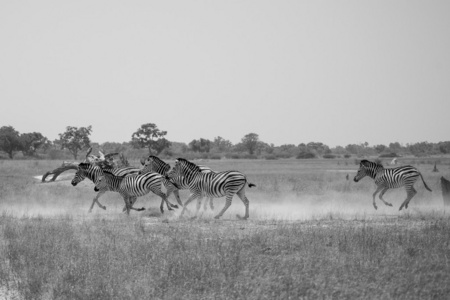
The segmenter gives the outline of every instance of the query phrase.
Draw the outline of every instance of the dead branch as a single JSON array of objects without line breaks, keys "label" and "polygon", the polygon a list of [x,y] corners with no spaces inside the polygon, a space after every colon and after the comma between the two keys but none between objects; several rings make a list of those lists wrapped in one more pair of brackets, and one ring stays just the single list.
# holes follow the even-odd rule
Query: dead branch
[{"label": "dead branch", "polygon": [[42,178],[41,182],[46,182],[45,180],[49,175],[53,175],[53,177],[47,182],[55,181],[58,176],[62,173],[68,170],[78,170],[78,163],[74,162],[68,162],[64,161],[61,166],[53,170],[46,173],[42,176]]}]

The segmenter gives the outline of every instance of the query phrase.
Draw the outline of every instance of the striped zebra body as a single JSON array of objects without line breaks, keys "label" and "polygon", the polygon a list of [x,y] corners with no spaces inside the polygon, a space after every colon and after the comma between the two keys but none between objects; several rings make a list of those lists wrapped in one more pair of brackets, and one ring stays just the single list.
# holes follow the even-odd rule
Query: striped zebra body
[{"label": "striped zebra body", "polygon": [[[179,205],[183,206],[182,202],[179,195],[179,190],[189,189],[189,183],[186,177],[182,176],[177,176],[173,177],[170,181],[165,178],[168,174],[170,170],[170,165],[166,163],[157,157],[152,155],[150,155],[146,160],[141,162],[144,166],[141,173],[152,171],[158,173],[164,176],[163,183],[166,188],[167,192],[166,193],[168,198],[173,192]],[[198,165],[202,173],[207,173],[214,172],[212,169],[206,166]],[[210,197],[210,206],[213,211],[214,208],[213,203],[213,199],[214,198]],[[201,205],[202,198],[198,199],[197,208]],[[204,210],[206,210],[207,202],[205,200]]]},{"label": "striped zebra body", "polygon": [[[103,171],[101,167],[95,164],[85,163],[80,163],[74,177],[71,182],[72,185],[75,186],[86,178],[90,179],[94,184],[97,184],[99,179],[103,175]],[[126,176],[132,174],[138,174],[141,169],[130,167],[126,167],[124,168],[117,168],[109,169],[109,171],[113,173],[117,176]],[[90,208],[88,212],[91,212],[95,203],[102,209],[106,209],[106,206],[101,205],[98,199],[107,191],[116,191],[108,186],[106,186],[99,190],[97,194],[94,198]]]},{"label": "striped zebra body", "polygon": [[168,202],[165,194],[161,191],[162,181],[163,177],[159,174],[154,172],[149,172],[142,174],[135,174],[124,176],[118,176],[108,170],[104,170],[102,175],[96,185],[96,190],[99,190],[108,186],[121,194],[126,204],[127,212],[128,214],[130,209],[143,210],[144,208],[140,209],[136,209],[132,207],[137,198],[152,192],[162,198],[160,209],[163,214],[164,211],[163,206],[164,202],[166,203],[168,210],[172,210],[171,206],[176,207]]},{"label": "striped zebra body", "polygon": [[373,195],[373,205],[376,210],[377,208],[375,201],[376,194],[381,191],[379,198],[385,205],[391,206],[393,205],[387,202],[382,198],[384,194],[388,189],[405,187],[407,193],[407,197],[401,205],[399,209],[400,211],[404,206],[406,210],[410,201],[417,192],[413,185],[420,176],[426,189],[432,191],[427,185],[424,180],[421,173],[415,168],[411,166],[401,166],[399,167],[386,169],[380,164],[366,160],[362,160],[360,163],[360,167],[354,179],[355,183],[364,177],[368,176],[374,179],[377,189]]},{"label": "striped zebra body", "polygon": [[172,181],[172,178],[181,177],[185,177],[188,183],[191,195],[186,202],[181,215],[183,215],[187,205],[196,198],[200,198],[204,195],[216,198],[226,196],[226,203],[224,207],[215,218],[217,219],[221,217],[231,204],[232,199],[235,194],[242,200],[245,206],[245,216],[242,218],[237,216],[242,219],[248,219],[249,215],[249,202],[245,194],[245,187],[247,183],[249,187],[255,186],[254,184],[248,183],[246,178],[241,172],[233,171],[202,173],[198,166],[184,159],[181,158],[177,159],[174,167],[167,178]]}]

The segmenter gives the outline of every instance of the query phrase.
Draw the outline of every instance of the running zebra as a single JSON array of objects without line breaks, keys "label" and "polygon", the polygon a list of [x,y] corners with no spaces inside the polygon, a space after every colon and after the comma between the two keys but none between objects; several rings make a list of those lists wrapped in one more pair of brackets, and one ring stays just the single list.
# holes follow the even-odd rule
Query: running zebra
[{"label": "running zebra", "polygon": [[375,184],[377,185],[377,189],[373,195],[373,205],[376,210],[377,208],[375,201],[376,194],[381,191],[379,198],[385,205],[392,206],[392,204],[385,201],[382,197],[387,190],[391,188],[397,188],[405,186],[407,197],[401,205],[399,209],[400,211],[404,206],[406,210],[410,201],[417,192],[413,186],[420,175],[425,187],[425,188],[431,192],[431,190],[427,185],[424,180],[421,173],[415,168],[411,166],[401,166],[399,167],[386,169],[380,164],[366,160],[362,160],[360,163],[360,167],[354,179],[355,183],[364,177],[368,176],[375,180]]},{"label": "running zebra", "polygon": [[181,215],[183,215],[187,205],[196,198],[200,198],[204,195],[217,198],[226,196],[226,203],[224,207],[215,218],[217,219],[221,217],[231,204],[233,197],[236,193],[245,205],[245,217],[236,216],[240,219],[247,219],[249,216],[249,202],[245,194],[245,187],[247,183],[249,187],[257,186],[247,182],[246,176],[237,171],[233,171],[202,173],[200,168],[195,164],[188,161],[182,158],[178,158],[175,163],[174,167],[166,178],[171,181],[178,177],[186,177],[191,195],[185,203]]},{"label": "running zebra", "polygon": [[103,174],[96,183],[95,191],[107,188],[113,189],[121,194],[126,204],[127,215],[130,209],[140,210],[144,210],[144,208],[138,209],[133,208],[134,203],[138,197],[148,194],[150,191],[162,198],[160,209],[162,213],[164,212],[163,205],[164,201],[166,203],[168,210],[172,210],[172,205],[168,202],[165,194],[161,191],[162,179],[163,178],[160,174],[153,172],[149,172],[142,174],[133,174],[125,176],[118,176],[108,170],[103,170]]},{"label": "running zebra", "polygon": [[[83,181],[86,177],[90,179],[96,185],[99,179],[103,175],[103,171],[101,167],[95,164],[87,163],[83,162],[78,165],[78,169],[71,183],[75,187],[79,182]],[[140,169],[132,167],[126,167],[122,168],[109,169],[117,176],[124,176],[132,174],[138,174],[140,171]],[[106,206],[101,205],[98,200],[105,192],[110,191],[115,191],[107,186],[99,190],[99,191],[94,198],[91,206],[89,210],[89,214],[91,212],[95,203],[102,209],[106,210]]]},{"label": "running zebra", "polygon": [[[164,176],[167,176],[170,170],[170,165],[166,163],[156,156],[150,155],[145,161],[141,159],[141,164],[145,167],[140,171],[143,173],[151,171],[156,172]],[[172,183],[164,177],[163,182],[167,190],[167,198],[173,192],[175,196],[178,203],[183,207],[179,194],[179,190],[184,189],[189,189],[189,186],[185,176],[178,176],[170,180],[177,185],[177,187]],[[202,173],[207,173],[214,172],[212,169],[206,166],[198,165]],[[212,211],[214,209],[213,202],[213,197],[210,197],[210,206]],[[201,198],[199,198],[197,205],[198,209],[201,204]],[[205,201],[204,206],[204,210],[208,209],[207,208],[207,201]]]}]

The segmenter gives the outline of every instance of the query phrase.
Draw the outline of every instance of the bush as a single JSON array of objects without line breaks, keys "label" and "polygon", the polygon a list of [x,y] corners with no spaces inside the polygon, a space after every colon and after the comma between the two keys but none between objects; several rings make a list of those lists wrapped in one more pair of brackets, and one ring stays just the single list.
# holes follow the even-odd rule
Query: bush
[{"label": "bush", "polygon": [[390,153],[384,153],[378,156],[381,158],[393,158],[398,157],[400,156],[395,153],[394,152]]},{"label": "bush", "polygon": [[309,159],[316,158],[316,155],[314,153],[308,152],[300,152],[297,156],[296,158],[299,159]]},{"label": "bush", "polygon": [[277,156],[272,154],[269,154],[264,157],[266,160],[277,160],[278,158]]},{"label": "bush", "polygon": [[336,158],[336,155],[330,154],[325,154],[321,157],[328,159],[332,159]]},{"label": "bush", "polygon": [[345,154],[344,157],[345,158],[347,159],[351,157],[351,154]]}]

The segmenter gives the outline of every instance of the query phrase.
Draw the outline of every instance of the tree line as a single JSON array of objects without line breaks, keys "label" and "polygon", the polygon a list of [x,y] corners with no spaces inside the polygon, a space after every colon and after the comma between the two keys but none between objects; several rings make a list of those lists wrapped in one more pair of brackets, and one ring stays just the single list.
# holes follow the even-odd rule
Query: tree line
[{"label": "tree line", "polygon": [[[287,158],[295,158],[302,159],[315,158],[362,157],[366,156],[395,157],[407,155],[421,156],[438,155],[450,153],[450,141],[435,143],[421,142],[403,145],[397,142],[393,142],[388,145],[381,144],[370,146],[367,142],[358,144],[350,144],[346,146],[337,146],[332,148],[320,142],[313,142],[296,144],[286,144],[278,146],[261,141],[257,133],[247,133],[238,144],[234,144],[222,137],[218,136],[211,140],[203,138],[193,139],[189,144],[171,141],[165,138],[167,131],[161,130],[153,123],[142,124],[131,136],[130,141],[121,143],[111,142],[100,144],[91,141],[92,126],[82,127],[67,126],[64,132],[60,133],[58,139],[51,141],[39,132],[20,133],[11,126],[1,126],[0,131],[0,150],[12,160],[19,152],[22,157],[54,159],[67,159],[68,155],[77,161],[79,154],[91,147],[96,147],[107,153],[120,152],[136,157],[151,154],[166,157],[178,157],[219,159],[223,157],[230,158],[264,158],[268,159]],[[0,158],[4,158],[1,152]]]}]

